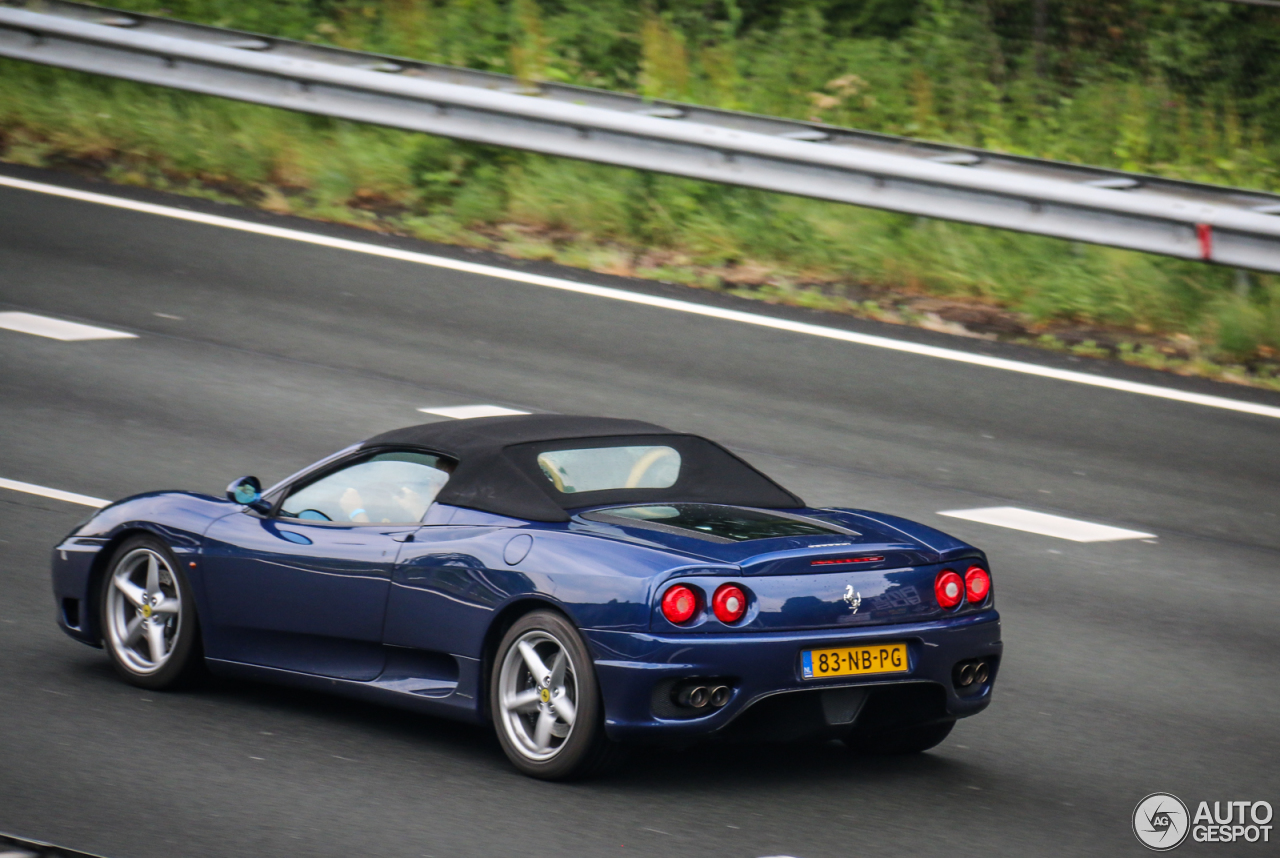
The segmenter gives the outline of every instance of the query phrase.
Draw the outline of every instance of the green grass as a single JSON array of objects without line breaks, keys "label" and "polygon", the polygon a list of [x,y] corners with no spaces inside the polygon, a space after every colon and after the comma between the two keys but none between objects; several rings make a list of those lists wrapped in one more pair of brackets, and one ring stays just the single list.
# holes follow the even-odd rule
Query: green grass
[{"label": "green grass", "polygon": [[[0,157],[11,162],[89,170],[119,182],[244,202],[259,207],[571,264],[905,323],[946,327],[975,307],[1002,308],[1012,327],[1003,336],[1161,368],[1280,386],[1280,279],[1194,263],[503,150],[320,118],[0,60]],[[180,17],[512,72],[834,122],[1201,179],[1276,188],[1277,150],[1264,120],[1225,101],[1209,107],[1152,71],[1145,81],[1119,67],[1075,76],[1046,106],[1043,89],[1012,57],[999,75],[990,71],[991,52],[1004,50],[988,25],[947,16],[964,4],[921,0],[914,24],[891,37],[834,36],[815,6],[798,5],[753,28],[731,19],[687,22],[678,3],[663,12],[633,4],[473,0],[316,5],[288,0],[271,4],[209,0],[167,4]]]}]

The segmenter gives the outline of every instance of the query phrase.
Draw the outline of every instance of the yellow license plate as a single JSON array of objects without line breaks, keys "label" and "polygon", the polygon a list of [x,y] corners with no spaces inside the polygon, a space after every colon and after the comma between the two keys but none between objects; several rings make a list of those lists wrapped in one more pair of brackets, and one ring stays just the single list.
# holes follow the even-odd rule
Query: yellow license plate
[{"label": "yellow license plate", "polygon": [[904,673],[908,671],[908,653],[906,643],[889,643],[876,645],[805,651],[801,654],[804,679],[845,676],[858,676],[876,674]]}]

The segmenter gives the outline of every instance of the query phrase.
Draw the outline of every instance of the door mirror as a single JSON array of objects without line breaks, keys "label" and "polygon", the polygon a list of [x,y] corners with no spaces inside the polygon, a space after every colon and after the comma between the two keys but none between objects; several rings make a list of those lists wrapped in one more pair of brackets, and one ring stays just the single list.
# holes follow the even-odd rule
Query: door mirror
[{"label": "door mirror", "polygon": [[270,505],[263,501],[261,484],[258,478],[254,476],[245,476],[234,481],[228,486],[226,491],[228,499],[235,503],[250,507],[256,511],[264,513],[269,512]]}]

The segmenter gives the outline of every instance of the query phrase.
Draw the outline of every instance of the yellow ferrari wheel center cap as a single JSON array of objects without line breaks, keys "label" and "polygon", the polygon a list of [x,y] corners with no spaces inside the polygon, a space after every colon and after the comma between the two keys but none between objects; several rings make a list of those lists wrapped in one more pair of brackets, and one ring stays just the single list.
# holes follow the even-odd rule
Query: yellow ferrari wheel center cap
[{"label": "yellow ferrari wheel center cap", "polygon": [[141,609],[141,612],[144,618],[151,618],[153,611],[152,606],[148,604],[144,604]]},{"label": "yellow ferrari wheel center cap", "polygon": [[540,693],[541,700],[545,703],[550,701],[551,696],[551,692],[549,688],[543,688]]}]

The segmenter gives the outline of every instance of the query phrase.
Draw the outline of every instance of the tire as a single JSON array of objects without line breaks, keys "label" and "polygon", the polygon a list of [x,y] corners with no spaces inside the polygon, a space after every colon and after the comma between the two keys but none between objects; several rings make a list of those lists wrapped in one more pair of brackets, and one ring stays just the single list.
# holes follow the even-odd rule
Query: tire
[{"label": "tire", "polygon": [[579,632],[561,613],[541,609],[521,617],[504,635],[495,654],[489,685],[490,712],[500,744],[512,764],[524,774],[544,780],[568,780],[584,778],[602,771],[619,757],[618,746],[605,735],[603,705],[593,662]]},{"label": "tire", "polygon": [[126,682],[142,688],[158,690],[181,686],[197,678],[203,670],[203,656],[192,588],[183,569],[167,545],[155,537],[141,536],[128,539],[118,547],[103,578],[99,599],[99,617],[103,643],[116,671]]},{"label": "tire", "polygon": [[850,749],[860,754],[884,756],[918,754],[935,747],[947,738],[955,724],[954,720],[866,733],[861,733],[856,730],[843,740]]}]

